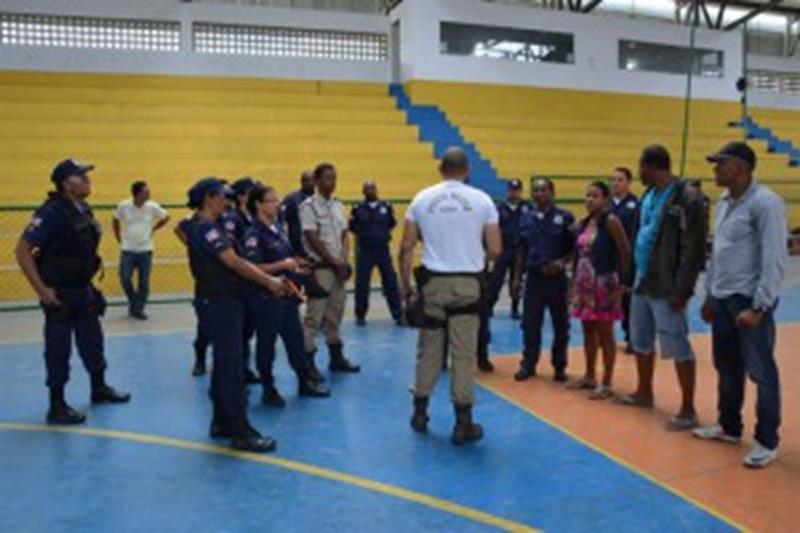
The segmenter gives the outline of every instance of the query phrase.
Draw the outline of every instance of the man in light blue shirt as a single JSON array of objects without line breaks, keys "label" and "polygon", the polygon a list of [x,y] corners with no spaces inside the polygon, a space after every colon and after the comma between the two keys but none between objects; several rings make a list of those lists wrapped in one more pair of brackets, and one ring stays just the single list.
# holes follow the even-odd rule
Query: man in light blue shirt
[{"label": "man in light blue shirt", "polygon": [[774,356],[775,332],[774,314],[788,259],[785,203],[774,192],[753,180],[756,157],[752,150],[743,142],[731,142],[707,159],[715,165],[716,184],[727,188],[718,202],[712,255],[706,278],[707,298],[702,310],[703,320],[712,323],[714,363],[719,375],[718,424],[694,430],[698,438],[735,443],[740,441],[743,428],[741,414],[744,398],[745,376],[749,375],[757,386],[757,421],[754,447],[743,460],[746,467],[763,468],[778,456],[778,430],[780,423],[780,392],[778,371]]}]

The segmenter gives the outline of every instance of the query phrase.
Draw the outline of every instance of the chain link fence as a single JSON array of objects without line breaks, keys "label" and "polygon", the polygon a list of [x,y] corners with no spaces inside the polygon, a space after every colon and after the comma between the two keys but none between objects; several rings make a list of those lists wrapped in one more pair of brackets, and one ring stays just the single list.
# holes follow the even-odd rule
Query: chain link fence
[{"label": "chain link fence", "polygon": [[[155,247],[150,282],[151,302],[189,301],[193,289],[193,281],[189,271],[186,249],[173,233],[174,226],[189,214],[191,210],[180,204],[161,204],[169,212],[170,222],[155,234]],[[14,252],[17,242],[38,206],[34,205],[16,205],[12,206],[0,206],[0,312],[33,308],[37,306],[35,294],[17,265]],[[104,229],[99,252],[103,260],[103,269],[95,279],[95,283],[104,293],[112,305],[124,301],[124,295],[118,276],[120,248],[113,235],[112,219],[116,209],[115,205],[93,205],[94,216]],[[393,204],[398,224],[392,237],[392,257],[396,258],[400,239],[405,210],[411,200],[405,199],[389,200]],[[346,200],[348,213],[354,201]],[[356,252],[352,246],[352,262]]]}]

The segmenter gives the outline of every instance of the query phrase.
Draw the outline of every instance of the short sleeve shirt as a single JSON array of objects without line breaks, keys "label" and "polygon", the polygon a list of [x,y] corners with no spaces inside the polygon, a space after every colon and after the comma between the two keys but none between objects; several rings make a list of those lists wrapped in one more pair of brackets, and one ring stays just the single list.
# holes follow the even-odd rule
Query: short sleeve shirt
[{"label": "short sleeve shirt", "polygon": [[156,223],[168,216],[167,211],[154,201],[148,201],[138,208],[131,199],[126,199],[119,204],[114,217],[121,223],[121,250],[131,252],[148,252],[154,250],[153,228]]},{"label": "short sleeve shirt", "polygon": [[[334,198],[326,199],[318,193],[302,202],[299,211],[299,215],[302,232],[313,231],[318,232],[320,239],[332,256],[344,259],[342,237],[348,226],[348,222],[344,206],[341,202]],[[303,246],[312,259],[320,262],[321,258],[311,247],[303,234]]]},{"label": "short sleeve shirt", "polygon": [[498,212],[492,199],[482,191],[457,180],[446,180],[441,183],[425,189],[417,194],[406,212],[406,220],[415,223],[419,229],[423,242],[422,263],[429,270],[441,273],[475,273],[483,271],[485,267],[484,230],[485,226],[498,223]]}]

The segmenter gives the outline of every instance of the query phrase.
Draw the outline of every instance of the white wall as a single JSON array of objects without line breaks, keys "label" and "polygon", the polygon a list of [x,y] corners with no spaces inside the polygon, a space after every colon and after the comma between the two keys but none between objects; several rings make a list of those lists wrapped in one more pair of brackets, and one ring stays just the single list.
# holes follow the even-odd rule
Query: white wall
[{"label": "white wall", "polygon": [[[751,90],[748,95],[749,105],[757,107],[766,107],[788,109],[800,111],[800,96],[792,96],[779,94],[760,92]],[[800,59],[789,59],[749,54],[747,60],[749,69],[762,69],[786,72],[800,72]]]},{"label": "white wall", "polygon": [[282,26],[300,28],[389,33],[389,20],[386,16],[253,6],[183,3],[173,0],[0,0],[0,10],[10,12],[54,14],[179,21],[183,24],[182,51],[177,53],[72,49],[17,46],[0,46],[0,69],[52,71],[106,72],[158,74],[232,76],[388,82],[390,78],[390,61],[372,62],[274,58],[207,54],[198,54],[191,51],[191,25],[193,21]]},{"label": "white wall", "polygon": [[[499,6],[475,0],[405,0],[392,14],[392,18],[401,18],[403,26],[402,54],[404,79],[441,80],[539,86],[630,93],[645,93],[670,96],[684,96],[687,79],[682,75],[618,70],[618,39],[630,39],[685,46],[689,43],[689,28],[665,23],[614,17],[593,16],[516,6]],[[571,65],[518,63],[510,61],[439,54],[440,21],[457,22],[567,32],[575,34],[575,63]],[[740,32],[716,32],[698,29],[696,47],[725,50],[724,77],[720,79],[694,78],[694,97],[725,100],[738,99],[734,84],[741,72],[742,37]]]}]

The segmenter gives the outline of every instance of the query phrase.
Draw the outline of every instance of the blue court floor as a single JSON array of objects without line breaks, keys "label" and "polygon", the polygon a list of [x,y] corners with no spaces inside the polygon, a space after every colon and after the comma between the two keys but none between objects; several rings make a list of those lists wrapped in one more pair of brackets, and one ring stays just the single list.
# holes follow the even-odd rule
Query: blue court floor
[{"label": "blue court floor", "polygon": [[[41,342],[0,343],[0,531],[474,531],[539,529],[557,531],[726,531],[734,527],[480,387],[475,414],[488,436],[474,447],[454,448],[449,442],[452,419],[445,374],[432,404],[430,434],[421,437],[408,428],[416,332],[395,327],[388,321],[374,321],[365,329],[345,324],[346,352],[363,364],[361,375],[331,377],[334,394],[329,400],[299,399],[282,351],[277,366],[278,385],[289,402],[283,411],[261,406],[258,386],[249,394],[253,424],[279,440],[277,454],[262,456],[234,453],[208,438],[207,378],[191,378],[191,331],[108,337],[109,381],[134,393],[131,405],[89,408],[87,378],[76,356],[67,396],[75,407],[90,410],[87,426],[52,432],[43,422],[46,405]],[[501,311],[493,323],[493,354],[519,351],[519,327]],[[779,317],[784,320],[800,320],[800,289],[786,293]],[[578,328],[573,328],[572,344],[580,344]],[[705,328],[693,320],[693,330]]]}]

